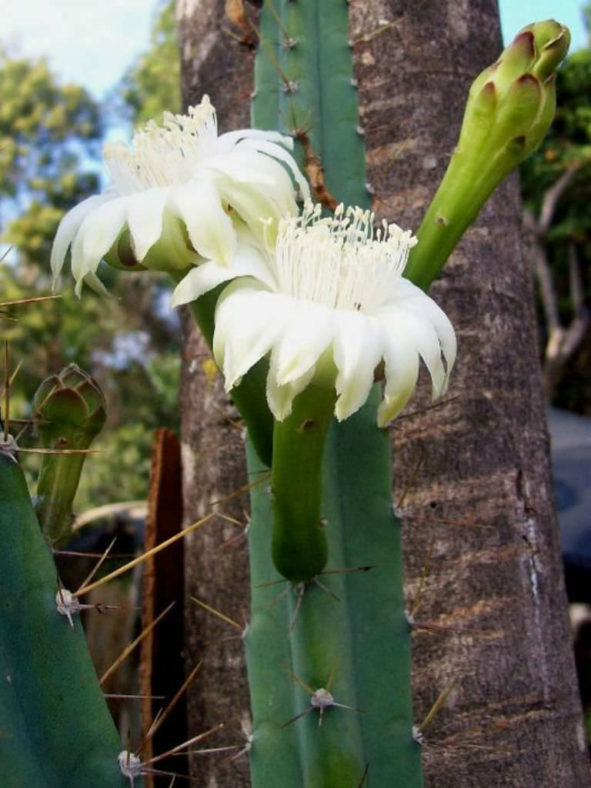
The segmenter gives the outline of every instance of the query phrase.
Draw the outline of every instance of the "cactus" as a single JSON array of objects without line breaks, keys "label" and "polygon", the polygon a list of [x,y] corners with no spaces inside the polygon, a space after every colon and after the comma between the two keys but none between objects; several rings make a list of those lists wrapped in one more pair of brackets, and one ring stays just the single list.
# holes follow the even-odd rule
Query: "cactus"
[{"label": "cactus", "polygon": [[[391,505],[390,452],[388,434],[376,427],[377,390],[360,411],[343,423],[330,422],[325,449],[307,458],[306,430],[298,428],[299,407],[309,392],[296,399],[293,415],[276,427],[271,492],[253,488],[250,532],[252,615],[246,641],[253,720],[251,771],[254,788],[272,785],[353,788],[360,785],[396,785],[417,788],[422,785],[420,749],[413,736],[410,672],[410,629],[404,614],[400,530]],[[261,17],[261,43],[255,67],[254,125],[263,128],[278,127],[311,144],[323,165],[328,189],[334,199],[364,206],[368,204],[364,173],[364,150],[358,130],[357,101],[353,80],[346,3],[284,2],[264,6]],[[311,518],[308,534],[289,534],[290,516]],[[265,471],[253,451],[249,452],[249,469],[253,482]],[[296,583],[281,594],[282,585],[268,585],[284,575]],[[318,490],[319,506],[311,499],[310,489]],[[280,538],[288,538],[288,549],[280,550]],[[279,551],[286,561],[276,561]]]},{"label": "cactus", "polygon": [[475,80],[471,87],[458,143],[444,177],[417,232],[418,244],[412,251],[405,276],[425,289],[437,275],[467,228],[474,221],[487,199],[501,181],[539,146],[555,114],[555,72],[569,49],[570,34],[567,28],[552,19],[524,27],[494,64],[485,69]]},{"label": "cactus", "polygon": [[92,788],[114,788],[127,785],[118,765],[120,740],[99,687],[79,620],[73,620],[73,627],[57,610],[58,579],[53,561],[33,510],[24,478],[11,446],[4,444],[0,456],[0,531],[2,543],[0,554],[0,770],[6,788],[78,788],[83,785]]},{"label": "cactus", "polygon": [[34,420],[44,448],[60,451],[75,451],[79,453],[44,454],[37,489],[38,498],[37,512],[43,531],[54,545],[63,542],[72,534],[72,503],[77,490],[87,450],[104,425],[106,417],[104,396],[97,382],[75,364],[69,364],[60,374],[51,376],[42,382],[34,396]]},{"label": "cactus", "polygon": [[[410,628],[403,607],[402,567],[399,525],[392,512],[389,439],[376,425],[377,391],[361,410],[343,423],[330,422],[332,405],[325,393],[311,387],[297,397],[291,415],[275,425],[270,489],[253,488],[250,532],[252,619],[245,639],[254,726],[250,750],[253,787],[262,788],[274,784],[312,786],[320,788],[393,785],[417,788],[423,784],[419,748],[413,729],[410,672]],[[312,182],[321,162],[323,179],[315,195],[329,209],[341,201],[368,205],[350,54],[346,3],[278,0],[262,9],[252,108],[255,127],[282,129],[301,142],[300,156]],[[527,27],[500,59],[477,79],[471,91],[459,144],[444,180],[424,220],[405,275],[424,289],[429,285],[496,185],[542,140],[554,113],[554,71],[568,48],[568,31],[556,23],[547,22]],[[247,458],[252,481],[257,481],[265,470],[251,449]],[[281,578],[289,584],[281,594]]]}]

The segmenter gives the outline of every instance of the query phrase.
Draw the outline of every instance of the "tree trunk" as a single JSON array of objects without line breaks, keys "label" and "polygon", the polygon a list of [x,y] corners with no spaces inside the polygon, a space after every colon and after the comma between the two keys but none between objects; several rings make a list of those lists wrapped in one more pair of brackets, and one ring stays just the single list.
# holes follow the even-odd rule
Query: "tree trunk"
[{"label": "tree trunk", "polygon": [[[418,624],[414,638],[416,718],[420,724],[442,690],[450,694],[426,731],[425,762],[428,788],[487,786],[583,788],[589,784],[588,764],[568,626],[553,498],[530,281],[522,256],[520,230],[521,210],[517,180],[511,177],[490,200],[476,226],[469,231],[432,293],[452,319],[459,337],[459,359],[445,403],[430,410],[425,386],[394,428],[396,500],[404,515],[408,598]],[[374,210],[405,227],[416,228],[454,147],[469,82],[501,52],[498,13],[494,0],[446,0],[441,3],[411,0],[349,0],[361,120],[367,144],[368,180],[375,193]],[[242,442],[219,380],[211,380],[203,363],[203,347],[187,320],[182,393],[185,506],[190,521],[205,513],[212,502],[244,484]],[[248,126],[248,106],[252,83],[252,54],[223,31],[223,0],[180,0],[184,98],[190,104],[209,92],[224,127]],[[190,732],[240,717],[248,707],[240,642],[224,640],[232,631],[188,602],[189,663],[204,657],[203,680],[191,696]],[[243,541],[225,550],[219,544],[235,531],[234,525],[211,524],[192,538],[187,553],[187,594],[199,596],[238,620],[248,611],[247,568]],[[224,771],[202,758],[194,767],[198,785],[248,786],[245,760],[234,761]],[[245,499],[233,500],[233,514],[244,520]]]}]

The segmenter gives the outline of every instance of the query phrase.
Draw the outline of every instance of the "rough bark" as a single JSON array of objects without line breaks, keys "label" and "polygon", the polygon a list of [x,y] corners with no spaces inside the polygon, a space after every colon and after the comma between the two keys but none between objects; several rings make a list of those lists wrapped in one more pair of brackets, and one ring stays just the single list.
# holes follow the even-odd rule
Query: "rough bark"
[{"label": "rough bark", "polygon": [[[220,722],[230,723],[229,727],[203,746],[244,742],[240,723],[248,717],[249,706],[243,647],[239,632],[193,602],[191,596],[202,600],[243,625],[247,623],[249,602],[248,560],[244,533],[239,526],[227,521],[214,521],[187,538],[185,572],[186,600],[186,658],[188,667],[202,659],[200,676],[188,693],[189,736],[194,735]],[[224,391],[222,378],[211,369],[211,356],[190,315],[186,314],[183,323],[183,350],[181,387],[183,480],[185,523],[193,522],[209,512],[213,502],[222,499],[246,483],[244,444],[237,413]],[[224,18],[224,0],[181,0],[178,4],[182,63],[182,90],[185,104],[199,103],[203,94],[209,94],[216,109],[221,130],[248,127],[254,51],[241,45],[224,30],[230,27]],[[198,756],[192,758],[191,771],[196,786],[238,788],[250,785],[247,756],[235,760]],[[223,504],[223,512],[246,525],[249,499],[246,493]]]},{"label": "rough bark", "polygon": [[[425,758],[428,788],[561,786],[579,788],[590,784],[567,619],[551,481],[530,281],[521,252],[520,224],[521,210],[517,181],[511,178],[495,195],[454,256],[432,293],[452,318],[460,340],[460,357],[446,403],[428,411],[428,393],[423,389],[410,408],[418,412],[399,421],[393,431],[396,453],[396,498],[404,512],[409,606],[421,595],[415,619],[431,628],[417,629],[414,640],[416,717],[420,723],[441,691],[453,685],[447,701],[426,731]],[[352,31],[361,116],[367,142],[368,180],[375,192],[375,210],[405,226],[416,227],[451,153],[458,132],[467,88],[474,75],[497,56],[501,45],[495,0],[450,0],[440,3],[412,0],[351,0]],[[228,424],[233,415],[222,395],[219,381],[209,382],[200,361],[201,345],[187,322],[182,396],[186,511],[190,520],[204,513],[210,502],[242,484],[244,478],[241,438]],[[225,126],[247,124],[252,58],[222,31],[223,0],[185,0],[180,2],[185,100],[190,102],[209,92]],[[208,645],[207,686],[199,697],[192,695],[192,728],[237,717],[246,705],[240,646],[229,652],[219,624],[189,608],[188,647],[194,656]],[[205,595],[227,613],[247,610],[246,561],[242,550],[220,551],[220,533],[212,529],[193,537],[187,558],[189,594]],[[216,773],[200,769],[198,785],[247,786],[246,772]]]}]

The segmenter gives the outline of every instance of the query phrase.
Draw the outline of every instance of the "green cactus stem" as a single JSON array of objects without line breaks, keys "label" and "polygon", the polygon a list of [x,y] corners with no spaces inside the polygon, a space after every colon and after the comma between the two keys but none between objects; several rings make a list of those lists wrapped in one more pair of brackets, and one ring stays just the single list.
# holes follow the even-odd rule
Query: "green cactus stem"
[{"label": "green cactus stem", "polygon": [[42,382],[34,396],[34,420],[44,448],[60,451],[79,451],[80,453],[47,454],[43,456],[37,491],[37,512],[43,531],[53,544],[64,543],[72,533],[72,505],[78,486],[85,458],[84,451],[88,449],[105,424],[106,408],[103,394],[96,380],[73,363],[56,375],[51,376]]},{"label": "green cactus stem", "polygon": [[122,776],[117,759],[121,747],[119,737],[104,700],[88,651],[80,622],[74,619],[74,628],[56,609],[58,580],[54,564],[32,507],[23,474],[10,448],[4,445],[0,454],[0,615],[0,772],[5,788],[123,788],[130,785]]},{"label": "green cactus stem", "polygon": [[273,562],[282,576],[293,582],[310,581],[324,569],[327,557],[327,544],[321,515],[323,459],[326,436],[331,423],[335,400],[334,390],[311,385],[295,399],[292,413],[282,422],[275,422],[271,487],[272,491],[274,520],[272,542]]},{"label": "green cactus stem", "polygon": [[[404,613],[399,524],[394,520],[391,497],[390,441],[387,432],[377,428],[377,386],[364,408],[341,424],[329,418],[334,402],[313,388],[295,398],[293,414],[275,428],[271,491],[253,487],[249,537],[252,613],[245,639],[253,721],[250,755],[253,788],[348,788],[392,786],[422,787],[420,748],[413,736],[410,666],[410,631]],[[256,58],[252,124],[260,128],[279,128],[301,139],[304,130],[324,168],[326,185],[336,200],[368,207],[364,155],[352,69],[346,2],[276,0],[263,6],[261,17],[261,46]],[[267,470],[250,449],[248,462],[251,481],[256,482]],[[310,436],[305,428],[312,406],[319,410]],[[304,536],[297,532],[303,522]]]},{"label": "green cactus stem", "polygon": [[501,181],[538,147],[552,122],[555,111],[555,72],[568,50],[571,36],[567,28],[552,19],[527,26],[519,33],[494,64],[485,69],[476,79],[471,86],[458,143],[444,177],[417,232],[418,243],[412,250],[404,275],[425,290],[438,274],[465,231],[475,219],[489,196]]},{"label": "green cactus stem", "polygon": [[[356,416],[340,424],[333,422],[328,435],[324,461],[323,507],[329,560],[316,582],[298,584],[287,592],[272,562],[269,548],[274,502],[260,484],[253,488],[249,542],[251,570],[252,616],[245,638],[253,719],[253,737],[251,747],[251,777],[254,788],[268,788],[279,785],[289,788],[345,788],[393,786],[421,788],[420,748],[412,734],[412,708],[410,674],[410,635],[403,604],[400,526],[393,515],[390,491],[391,470],[389,433],[376,427],[375,417],[380,395],[377,386],[367,404]],[[321,725],[311,692],[327,689],[335,701],[324,709]],[[265,471],[252,450],[249,455],[250,478],[255,483]]]},{"label": "green cactus stem", "polygon": [[[352,66],[347,5],[344,1],[275,0],[263,9],[260,20],[261,45],[255,62],[255,91],[252,103],[253,126],[263,129],[275,128],[294,137],[297,143],[308,137],[324,171],[327,187],[337,201],[368,208],[370,201],[366,186],[363,136],[359,124],[357,93]],[[300,155],[304,169],[307,162],[301,144]]]}]

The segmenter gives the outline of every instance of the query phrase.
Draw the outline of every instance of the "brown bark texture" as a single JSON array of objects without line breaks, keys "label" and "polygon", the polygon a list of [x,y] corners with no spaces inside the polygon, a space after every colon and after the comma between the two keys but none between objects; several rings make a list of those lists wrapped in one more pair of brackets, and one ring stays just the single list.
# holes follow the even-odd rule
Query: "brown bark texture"
[{"label": "brown bark texture", "polygon": [[[193,736],[219,723],[227,724],[225,729],[204,742],[204,747],[245,743],[242,725],[248,719],[249,705],[244,651],[239,631],[199,606],[192,598],[205,602],[243,626],[248,621],[249,587],[247,545],[244,531],[248,515],[248,496],[247,492],[218,506],[225,514],[243,525],[218,518],[186,538],[185,583],[187,598],[185,608],[187,666],[202,660],[200,675],[188,693],[188,735]],[[190,523],[207,514],[216,502],[231,494],[246,483],[243,435],[237,412],[224,390],[222,377],[216,371],[208,349],[188,312],[183,322],[184,329],[181,390],[183,486],[185,523]],[[249,127],[254,52],[231,36],[236,34],[225,17],[223,0],[180,0],[178,7],[180,28],[183,96],[186,104],[198,103],[204,93],[209,95],[217,111],[220,130]],[[210,788],[242,788],[250,785],[247,754],[234,759],[228,756],[194,756],[190,764],[193,784]]]},{"label": "brown bark texture", "polygon": [[[459,338],[459,358],[445,402],[432,409],[425,384],[392,431],[395,450],[395,500],[403,515],[408,601],[417,623],[413,649],[416,720],[420,724],[442,692],[447,698],[425,731],[424,757],[427,788],[497,788],[582,788],[591,784],[567,618],[552,488],[531,285],[521,250],[519,186],[512,177],[493,196],[431,291],[453,321]],[[350,0],[351,28],[362,125],[367,145],[368,178],[377,214],[416,229],[454,148],[468,87],[475,74],[494,60],[502,48],[495,0]],[[182,381],[184,493],[187,522],[208,512],[211,503],[245,483],[241,436],[218,377],[211,377],[203,345],[187,320]],[[252,81],[252,55],[224,30],[222,0],[180,0],[184,100],[190,104],[209,92],[224,128],[246,126]],[[189,662],[198,655],[206,660],[203,681],[190,696],[190,731],[241,717],[248,706],[240,641],[223,639],[233,633],[189,602],[187,618]],[[237,530],[218,522],[195,534],[187,546],[187,593],[197,595],[239,620],[248,611],[247,566],[243,541],[221,547]],[[240,759],[221,772],[203,759],[194,768],[200,786],[248,786],[247,768]],[[225,510],[244,521],[245,499],[236,498]]]}]

